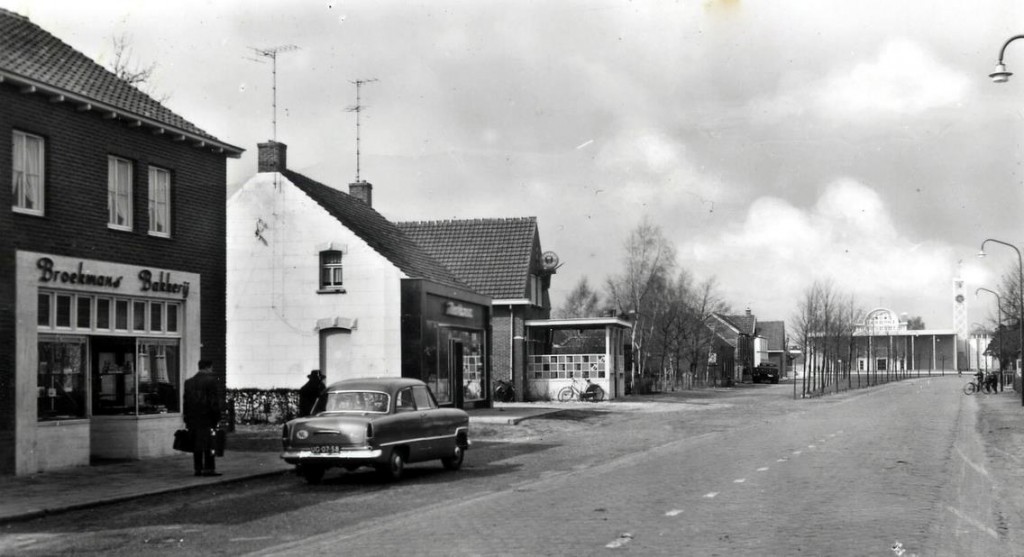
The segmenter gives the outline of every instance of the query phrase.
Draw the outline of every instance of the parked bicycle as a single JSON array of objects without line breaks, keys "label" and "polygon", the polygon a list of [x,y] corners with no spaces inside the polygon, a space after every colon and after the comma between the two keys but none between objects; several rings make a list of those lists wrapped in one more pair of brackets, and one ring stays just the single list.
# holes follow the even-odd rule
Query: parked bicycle
[{"label": "parked bicycle", "polygon": [[575,399],[581,401],[599,402],[605,399],[605,391],[601,386],[594,384],[588,379],[581,380],[574,377],[571,384],[561,389],[558,393],[557,398],[559,402],[565,402]]},{"label": "parked bicycle", "polygon": [[495,380],[493,390],[493,400],[497,402],[514,402],[516,397],[514,388],[511,382],[503,380]]},{"label": "parked bicycle", "polygon": [[964,385],[963,390],[964,394],[970,395],[985,390],[985,383],[988,383],[989,390],[984,391],[987,392],[997,392],[997,384],[992,380],[997,376],[992,372],[986,372],[983,379],[979,379],[975,373],[975,379]]},{"label": "parked bicycle", "polygon": [[976,381],[972,380],[964,385],[963,390],[964,394],[968,395],[972,395],[982,389],[982,386]]}]

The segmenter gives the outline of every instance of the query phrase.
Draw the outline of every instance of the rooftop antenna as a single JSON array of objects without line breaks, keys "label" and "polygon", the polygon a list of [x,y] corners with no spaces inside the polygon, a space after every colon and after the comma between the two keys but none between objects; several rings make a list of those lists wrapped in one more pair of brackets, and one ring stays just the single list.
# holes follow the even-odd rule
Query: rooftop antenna
[{"label": "rooftop antenna", "polygon": [[[258,56],[268,58],[272,61],[272,74],[273,80],[272,84],[273,98],[272,104],[273,112],[272,121],[273,131],[272,140],[276,143],[277,136],[276,113],[276,65],[277,55],[280,53],[298,50],[298,46],[290,44],[268,48],[264,48],[248,47]],[[261,60],[250,58],[250,60],[263,63]]]},{"label": "rooftop antenna", "polygon": [[360,118],[359,114],[365,107],[360,104],[360,91],[362,85],[379,81],[376,78],[351,81],[356,85],[356,104],[347,108],[347,112],[356,112],[356,173],[355,182],[360,182]]}]

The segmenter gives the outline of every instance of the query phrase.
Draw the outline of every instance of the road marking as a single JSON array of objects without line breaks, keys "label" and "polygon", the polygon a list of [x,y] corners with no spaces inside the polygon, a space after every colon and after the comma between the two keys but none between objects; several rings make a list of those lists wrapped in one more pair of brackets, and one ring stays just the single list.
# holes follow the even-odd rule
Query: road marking
[{"label": "road marking", "polygon": [[718,492],[709,492],[702,497],[710,499],[712,498],[714,498],[720,493]]},{"label": "road marking", "polygon": [[618,548],[628,543],[632,540],[633,536],[631,533],[624,533],[619,535],[619,537],[606,545],[605,548]]},{"label": "road marking", "polygon": [[789,460],[786,458],[780,458],[775,462],[784,463],[782,462],[786,462]]},{"label": "road marking", "polygon": [[683,510],[678,509],[674,509],[669,511],[665,513],[665,516],[673,517],[683,513]]},{"label": "road marking", "polygon": [[812,444],[807,446],[809,447],[807,448],[811,449],[815,449],[816,447],[816,445]]},{"label": "road marking", "polygon": [[796,450],[791,453],[794,455],[799,455],[803,452],[800,450]]},{"label": "road marking", "polygon": [[999,535],[994,529],[990,528],[983,523],[972,518],[968,517],[953,507],[947,506],[946,509],[956,515],[957,517],[994,538],[998,539]]},{"label": "road marking", "polygon": [[977,472],[983,476],[988,477],[989,475],[988,471],[982,466],[971,461],[961,450],[959,446],[957,446],[956,451],[963,461]]},{"label": "road marking", "polygon": [[771,468],[767,467],[761,467],[756,470],[759,472],[764,472],[769,470]]},{"label": "road marking", "polygon": [[744,478],[741,478],[733,480],[733,483],[737,483],[737,484],[741,483],[745,483],[746,479]]}]

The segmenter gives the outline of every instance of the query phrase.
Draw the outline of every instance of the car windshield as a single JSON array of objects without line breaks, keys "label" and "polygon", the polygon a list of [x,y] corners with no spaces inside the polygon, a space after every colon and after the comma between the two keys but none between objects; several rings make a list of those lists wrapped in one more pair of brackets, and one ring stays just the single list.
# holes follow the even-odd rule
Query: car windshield
[{"label": "car windshield", "polygon": [[373,391],[332,391],[327,393],[324,411],[329,412],[379,413],[387,413],[390,398],[386,393]]}]

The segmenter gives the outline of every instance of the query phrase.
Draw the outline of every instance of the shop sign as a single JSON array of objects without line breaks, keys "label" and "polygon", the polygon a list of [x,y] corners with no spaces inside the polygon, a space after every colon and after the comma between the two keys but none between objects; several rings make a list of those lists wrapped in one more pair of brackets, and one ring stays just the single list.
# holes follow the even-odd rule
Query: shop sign
[{"label": "shop sign", "polygon": [[187,280],[180,283],[171,282],[171,272],[159,271],[157,280],[153,280],[153,273],[149,270],[141,270],[138,275],[142,284],[141,291],[148,291],[174,293],[181,293],[183,298],[188,297],[190,283]]},{"label": "shop sign", "polygon": [[[55,268],[54,261],[46,256],[37,260],[37,267],[40,272],[40,282],[50,283],[73,284],[115,289],[119,289],[124,277],[120,275],[106,275],[94,273],[84,269],[84,262],[79,262],[77,268],[72,270],[63,270]],[[180,293],[184,299],[188,297],[190,284],[188,281],[174,282],[171,273],[166,271],[159,271],[154,279],[154,273],[145,268],[138,273],[141,291],[162,292],[175,294]]]},{"label": "shop sign", "polygon": [[445,303],[445,308],[444,313],[449,316],[464,318],[474,318],[474,309],[451,301],[449,301]]},{"label": "shop sign", "polygon": [[83,262],[79,263],[76,271],[58,270],[54,268],[54,263],[50,258],[44,257],[37,260],[37,268],[41,271],[40,282],[57,282],[67,284],[77,284],[119,289],[123,276],[98,275],[83,269]]}]

